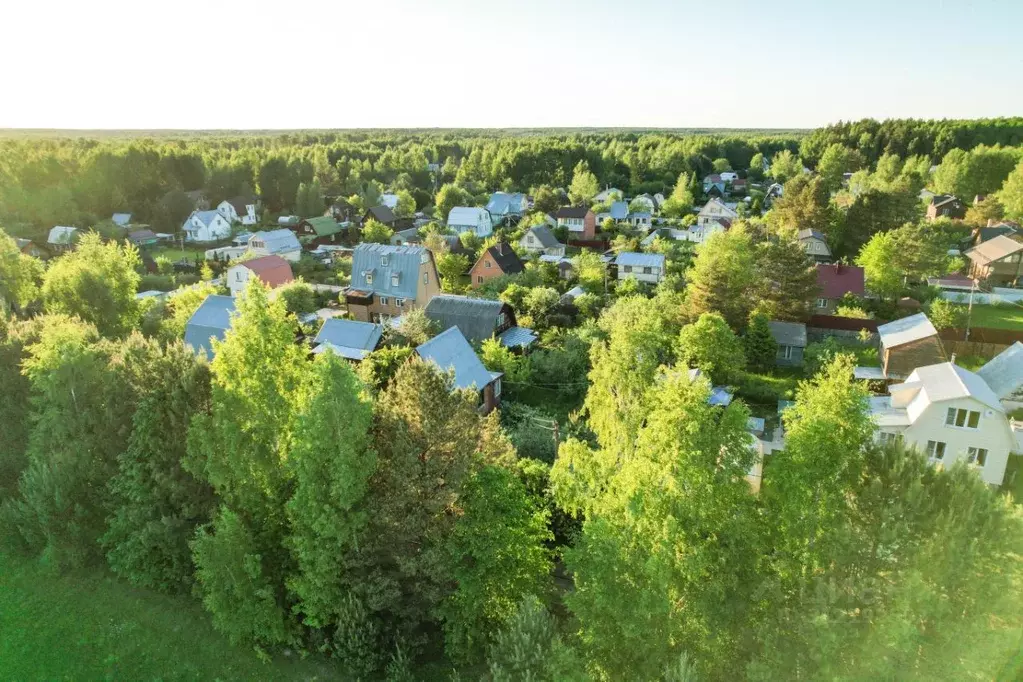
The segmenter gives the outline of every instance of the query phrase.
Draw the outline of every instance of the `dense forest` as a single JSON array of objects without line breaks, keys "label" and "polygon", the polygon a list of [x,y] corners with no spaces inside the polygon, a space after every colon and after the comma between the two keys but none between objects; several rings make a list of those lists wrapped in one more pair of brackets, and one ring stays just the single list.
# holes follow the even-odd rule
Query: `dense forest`
[{"label": "dense forest", "polygon": [[[792,234],[804,228],[823,232],[838,257],[862,264],[877,296],[847,302],[850,316],[894,315],[903,295],[924,297],[916,283],[959,266],[948,250],[990,216],[1023,217],[1022,118],[979,121],[861,121],[813,131],[373,131],[0,137],[0,551],[27,557],[54,573],[100,569],[139,589],[195,597],[217,630],[265,660],[296,652],[323,660],[344,678],[403,680],[716,680],[1011,679],[1021,671],[1023,512],[1008,493],[990,488],[965,463],[942,469],[900,442],[877,443],[865,383],[852,381],[854,364],[877,349],[825,341],[808,348],[805,373],[778,372],[768,320],[805,320],[817,290],[815,269]],[[216,286],[208,271],[164,302],[136,299],[145,271],[137,248],[104,235],[109,214],[127,210],[153,226],[176,232],[193,207],[185,192],[202,189],[210,201],[255,193],[271,216],[294,211],[311,216],[337,199],[371,207],[384,189],[410,195],[418,209],[441,220],[452,201],[481,205],[495,189],[526,191],[542,206],[587,202],[605,185],[633,195],[663,192],[670,225],[690,223],[704,174],[729,170],[785,190],[771,205],[753,196],[733,226],[698,247],[656,240],[646,249],[667,256],[667,274],[657,286],[609,281],[598,251],[579,251],[571,284],[534,259],[516,276],[498,278],[473,293],[507,302],[540,337],[529,355],[516,354],[492,339],[475,349],[488,370],[504,372],[502,409],[481,416],[474,391],[453,390],[452,376],[419,359],[414,348],[437,332],[422,313],[407,314],[358,365],[301,343],[316,333],[295,314],[317,309],[304,282],[273,293],[253,278],[211,362],[182,343],[185,323]],[[21,252],[10,235],[42,240],[53,225],[99,226],[46,264]],[[787,439],[764,466],[761,489],[751,490],[750,418],[767,416]],[[969,196],[991,194],[962,221],[922,221],[923,188]],[[458,291],[469,257],[437,252],[445,291]],[[618,226],[611,250],[640,250],[640,236]],[[728,406],[710,400],[721,385],[735,390]],[[584,290],[571,305],[561,302],[568,285]],[[487,244],[465,239],[473,258]]]}]

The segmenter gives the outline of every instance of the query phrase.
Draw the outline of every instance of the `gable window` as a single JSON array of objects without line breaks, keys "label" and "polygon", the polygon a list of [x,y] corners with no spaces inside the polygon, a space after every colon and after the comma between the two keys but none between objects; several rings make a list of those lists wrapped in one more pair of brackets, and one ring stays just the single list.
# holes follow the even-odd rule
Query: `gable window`
[{"label": "gable window", "polygon": [[484,267],[486,268],[490,268],[491,266],[491,261],[487,260],[484,260]]},{"label": "gable window", "polygon": [[980,415],[979,411],[973,411],[964,409],[948,408],[945,423],[947,426],[951,426],[974,429],[978,428]]},{"label": "gable window", "polygon": [[988,449],[971,447],[968,450],[968,462],[977,466],[983,467],[986,463]]},{"label": "gable window", "polygon": [[941,461],[944,457],[946,446],[946,442],[934,441],[928,440],[926,451],[929,458],[936,461]]},{"label": "gable window", "polygon": [[819,308],[826,308],[828,305],[828,300],[825,298],[818,298],[816,301],[816,307]]},{"label": "gable window", "polygon": [[429,274],[424,272],[423,277],[423,284],[426,285],[429,283]]}]

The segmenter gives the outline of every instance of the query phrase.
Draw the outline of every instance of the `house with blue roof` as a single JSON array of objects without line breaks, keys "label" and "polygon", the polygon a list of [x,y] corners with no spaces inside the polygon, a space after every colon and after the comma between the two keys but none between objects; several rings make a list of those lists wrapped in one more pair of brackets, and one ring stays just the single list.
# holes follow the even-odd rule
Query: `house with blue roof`
[{"label": "house with blue roof", "polygon": [[510,217],[517,217],[521,218],[528,210],[528,200],[525,194],[517,193],[508,193],[499,191],[492,194],[486,206],[486,210],[490,213],[493,224],[499,225]]},{"label": "house with blue roof", "polygon": [[212,361],[214,354],[212,339],[223,340],[227,330],[231,327],[232,319],[235,310],[235,301],[231,296],[211,295],[206,298],[189,319],[185,328],[184,341],[196,354],[203,353]]},{"label": "house with blue roof", "polygon": [[443,372],[453,372],[454,388],[475,391],[478,395],[480,413],[487,414],[500,404],[500,398],[502,373],[488,371],[457,326],[453,326],[416,348],[417,355],[425,361],[435,365]]},{"label": "house with blue roof", "polygon": [[488,209],[476,207],[453,207],[449,213],[446,225],[457,233],[470,232],[481,238],[492,235],[494,222]]},{"label": "house with blue roof", "polygon": [[622,252],[614,259],[617,266],[619,282],[631,277],[641,282],[656,284],[660,282],[665,272],[665,256],[661,254],[626,252]]},{"label": "house with blue roof", "polygon": [[338,318],[332,318],[325,321],[314,340],[313,353],[317,354],[328,351],[333,352],[344,358],[354,361],[360,361],[371,352],[377,348],[384,330],[384,325]]},{"label": "house with blue roof", "polygon": [[598,225],[603,223],[605,219],[610,219],[620,223],[628,219],[629,211],[628,203],[624,201],[615,201],[610,204],[608,212],[607,210],[596,215]]},{"label": "house with blue roof", "polygon": [[423,307],[442,290],[432,253],[422,246],[363,243],[354,248],[352,259],[351,283],[345,293],[348,309],[353,319],[365,322],[379,322],[398,317],[410,309]]},{"label": "house with blue roof", "polygon": [[120,227],[126,227],[131,224],[132,218],[132,213],[113,213],[111,219],[113,223]]},{"label": "house with blue roof", "polygon": [[291,262],[296,262],[300,260],[302,248],[298,238],[292,230],[284,228],[274,230],[254,232],[250,236],[247,243],[248,249],[261,256],[276,255]]},{"label": "house with blue roof", "polygon": [[219,212],[215,210],[195,210],[186,220],[182,227],[186,240],[192,242],[212,242],[228,238],[231,233],[231,223]]}]

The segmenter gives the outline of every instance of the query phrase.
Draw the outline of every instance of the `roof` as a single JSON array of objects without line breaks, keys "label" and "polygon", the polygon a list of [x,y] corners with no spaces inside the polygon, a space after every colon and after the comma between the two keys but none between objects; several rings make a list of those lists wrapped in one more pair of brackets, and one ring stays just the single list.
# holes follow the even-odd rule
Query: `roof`
[{"label": "roof", "polygon": [[605,201],[613,193],[617,193],[620,195],[622,194],[621,190],[613,187],[607,187],[596,195],[595,195],[594,199],[599,202]]},{"label": "roof", "polygon": [[327,216],[318,217],[305,220],[313,229],[318,237],[329,236],[337,233],[341,230],[341,226],[331,217]]},{"label": "roof", "polygon": [[53,244],[70,244],[74,238],[78,230],[74,227],[62,226],[56,226],[50,229],[48,239],[48,243]]},{"label": "roof", "polygon": [[526,347],[535,342],[538,338],[537,334],[531,329],[517,326],[513,326],[501,333],[498,338],[502,345],[509,348]]},{"label": "roof", "polygon": [[663,269],[665,265],[665,256],[662,254],[653,254],[630,252],[622,252],[617,255],[615,261],[618,266],[645,267],[657,267]]},{"label": "roof", "polygon": [[559,208],[555,214],[555,218],[585,218],[588,213],[590,212],[588,208],[584,206],[568,206]]},{"label": "roof", "polygon": [[705,214],[704,212],[713,204],[717,205],[723,210],[720,217],[731,218],[737,217],[737,214],[734,208],[726,203],[716,198],[711,198],[704,206],[700,208],[699,215],[709,215],[709,212]]},{"label": "roof", "polygon": [[373,292],[377,294],[412,299],[416,297],[420,264],[430,259],[429,253],[423,246],[362,243],[354,249],[352,259],[351,286],[354,289]]},{"label": "roof", "polygon": [[612,219],[621,221],[627,219],[629,212],[628,204],[624,201],[617,201],[610,204],[609,212]]},{"label": "roof", "polygon": [[871,396],[868,400],[870,411],[870,416],[878,427],[884,427],[907,426],[912,424],[907,411],[905,408],[897,408],[892,406],[892,401],[890,396]]},{"label": "roof", "polygon": [[862,296],[865,292],[865,277],[863,267],[834,264],[818,264],[817,269],[817,279],[821,292],[822,297],[830,299],[840,298],[847,293]]},{"label": "roof", "polygon": [[534,226],[528,229],[526,234],[532,233],[544,248],[548,248],[560,246],[560,244],[556,238],[547,226],[542,225],[538,226]]},{"label": "roof", "polygon": [[569,300],[573,300],[587,292],[580,286],[576,286],[564,293],[562,299],[566,298]]},{"label": "roof", "polygon": [[123,227],[127,225],[131,222],[132,214],[130,213],[113,213],[111,220],[116,224]]},{"label": "roof", "polygon": [[382,223],[387,224],[394,222],[395,218],[392,210],[386,206],[380,205],[368,209],[367,213],[374,219]]},{"label": "roof", "polygon": [[652,214],[650,212],[642,211],[633,211],[628,213],[628,219],[639,218],[650,218]]},{"label": "roof", "polygon": [[[928,400],[932,403],[961,398],[970,397],[999,412],[1005,412],[998,397],[985,381],[977,374],[948,362],[916,368],[906,380],[906,384],[919,383]],[[900,385],[891,386],[889,390],[897,390]]]},{"label": "roof", "polygon": [[464,226],[478,226],[483,219],[487,211],[485,208],[473,207],[453,207],[449,213],[447,219],[447,225]]},{"label": "roof", "polygon": [[924,313],[919,313],[914,315],[887,323],[879,326],[877,331],[880,338],[881,345],[886,348],[890,348],[932,336],[938,335],[936,329]]},{"label": "roof", "polygon": [[240,262],[236,266],[244,266],[250,270],[265,284],[271,288],[275,288],[283,284],[293,281],[294,277],[290,264],[279,255],[271,255]]},{"label": "roof", "polygon": [[807,344],[807,330],[805,324],[796,322],[769,321],[768,325],[772,336],[778,345],[805,348]]},{"label": "roof", "polygon": [[505,275],[517,274],[524,270],[524,266],[521,260],[509,244],[503,242],[499,242],[486,250],[480,257],[481,259],[488,255],[498,266]]},{"label": "roof", "polygon": [[227,200],[227,201],[235,210],[237,214],[242,215],[247,214],[247,206],[256,204],[256,200],[252,197],[237,196]]},{"label": "roof", "polygon": [[492,214],[504,215],[510,213],[521,212],[525,197],[522,193],[515,193],[495,192],[491,196],[485,208]]},{"label": "roof", "polygon": [[475,388],[481,390],[501,374],[494,376],[486,369],[458,328],[453,326],[416,348],[417,354],[425,361],[434,363],[443,371],[453,370],[455,387],[461,389]]},{"label": "roof", "polygon": [[998,235],[987,241],[981,243],[966,251],[965,255],[975,262],[985,264],[1003,259],[1009,256],[1023,251],[1023,243],[1017,241],[1006,235]]},{"label": "roof", "polygon": [[291,215],[286,216],[280,216],[276,222],[280,225],[290,226],[293,225],[297,225],[301,220],[299,216]]},{"label": "roof", "polygon": [[1015,226],[1004,221],[995,225],[990,225],[986,227],[979,228],[976,233],[975,241],[979,244],[987,241],[1001,235],[1012,235],[1018,233],[1019,229]]},{"label": "roof", "polygon": [[809,229],[803,229],[798,231],[797,236],[798,240],[802,240],[810,238],[814,238],[822,241],[826,241],[826,238],[824,234],[817,230]]},{"label": "roof", "polygon": [[397,194],[393,193],[385,193],[380,195],[380,201],[381,205],[386,207],[392,210],[396,208],[398,203],[399,198]]},{"label": "roof", "polygon": [[251,246],[252,240],[258,239],[262,240],[264,244],[264,248],[272,254],[275,254],[301,250],[301,246],[294,232],[289,229],[283,228],[274,230],[255,232],[249,237],[249,243]]},{"label": "roof", "polygon": [[235,302],[232,297],[220,295],[209,295],[192,315],[185,327],[184,342],[196,352],[204,351],[211,360],[214,354],[210,340],[212,337],[222,341],[226,332],[231,326],[232,316],[235,311]]},{"label": "roof", "polygon": [[127,239],[133,243],[137,244],[158,239],[157,235],[153,231],[146,229],[131,232],[127,235]]},{"label": "roof", "polygon": [[943,195],[939,194],[932,197],[931,201],[932,205],[936,206],[940,206],[948,203],[955,202],[959,202],[958,198],[953,195]]},{"label": "roof", "polygon": [[1001,399],[1011,396],[1023,386],[1023,343],[1017,341],[988,362],[977,371],[977,375],[984,380],[993,392]]},{"label": "roof", "polygon": [[189,218],[189,222],[192,217],[198,218],[204,225],[209,226],[214,220],[219,219],[223,220],[223,218],[219,212],[215,210],[206,210],[202,211],[194,211]]},{"label": "roof", "polygon": [[370,352],[376,349],[384,330],[383,325],[337,318],[332,318],[325,321],[313,342],[319,347],[329,348],[343,357],[355,360],[361,360]]},{"label": "roof", "polygon": [[457,326],[465,338],[473,342],[480,342],[493,336],[499,322],[498,318],[502,312],[507,313],[510,308],[502,301],[454,295],[442,294],[433,297],[427,304],[424,311],[428,318],[438,323],[441,329],[447,329],[453,326]]}]

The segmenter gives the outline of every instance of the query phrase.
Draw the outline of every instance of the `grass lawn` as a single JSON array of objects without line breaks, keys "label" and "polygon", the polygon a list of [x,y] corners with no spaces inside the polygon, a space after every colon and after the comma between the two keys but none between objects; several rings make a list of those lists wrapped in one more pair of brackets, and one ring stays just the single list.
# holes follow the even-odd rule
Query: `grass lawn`
[{"label": "grass lawn", "polygon": [[205,258],[205,248],[186,248],[184,249],[176,247],[158,247],[147,250],[147,253],[154,259],[160,256],[166,257],[173,262],[180,260],[184,258],[192,262],[197,256],[201,259]]},{"label": "grass lawn", "polygon": [[66,576],[50,576],[33,561],[0,554],[0,680],[321,680],[338,678],[338,671],[320,660],[278,657],[269,663],[261,662],[251,648],[233,646],[213,629],[208,615],[195,600],[187,596],[168,596],[132,587],[101,572],[83,572]]},{"label": "grass lawn", "polygon": [[972,312],[972,326],[1023,331],[1023,306],[1011,305],[994,306],[990,305],[974,305]]}]

